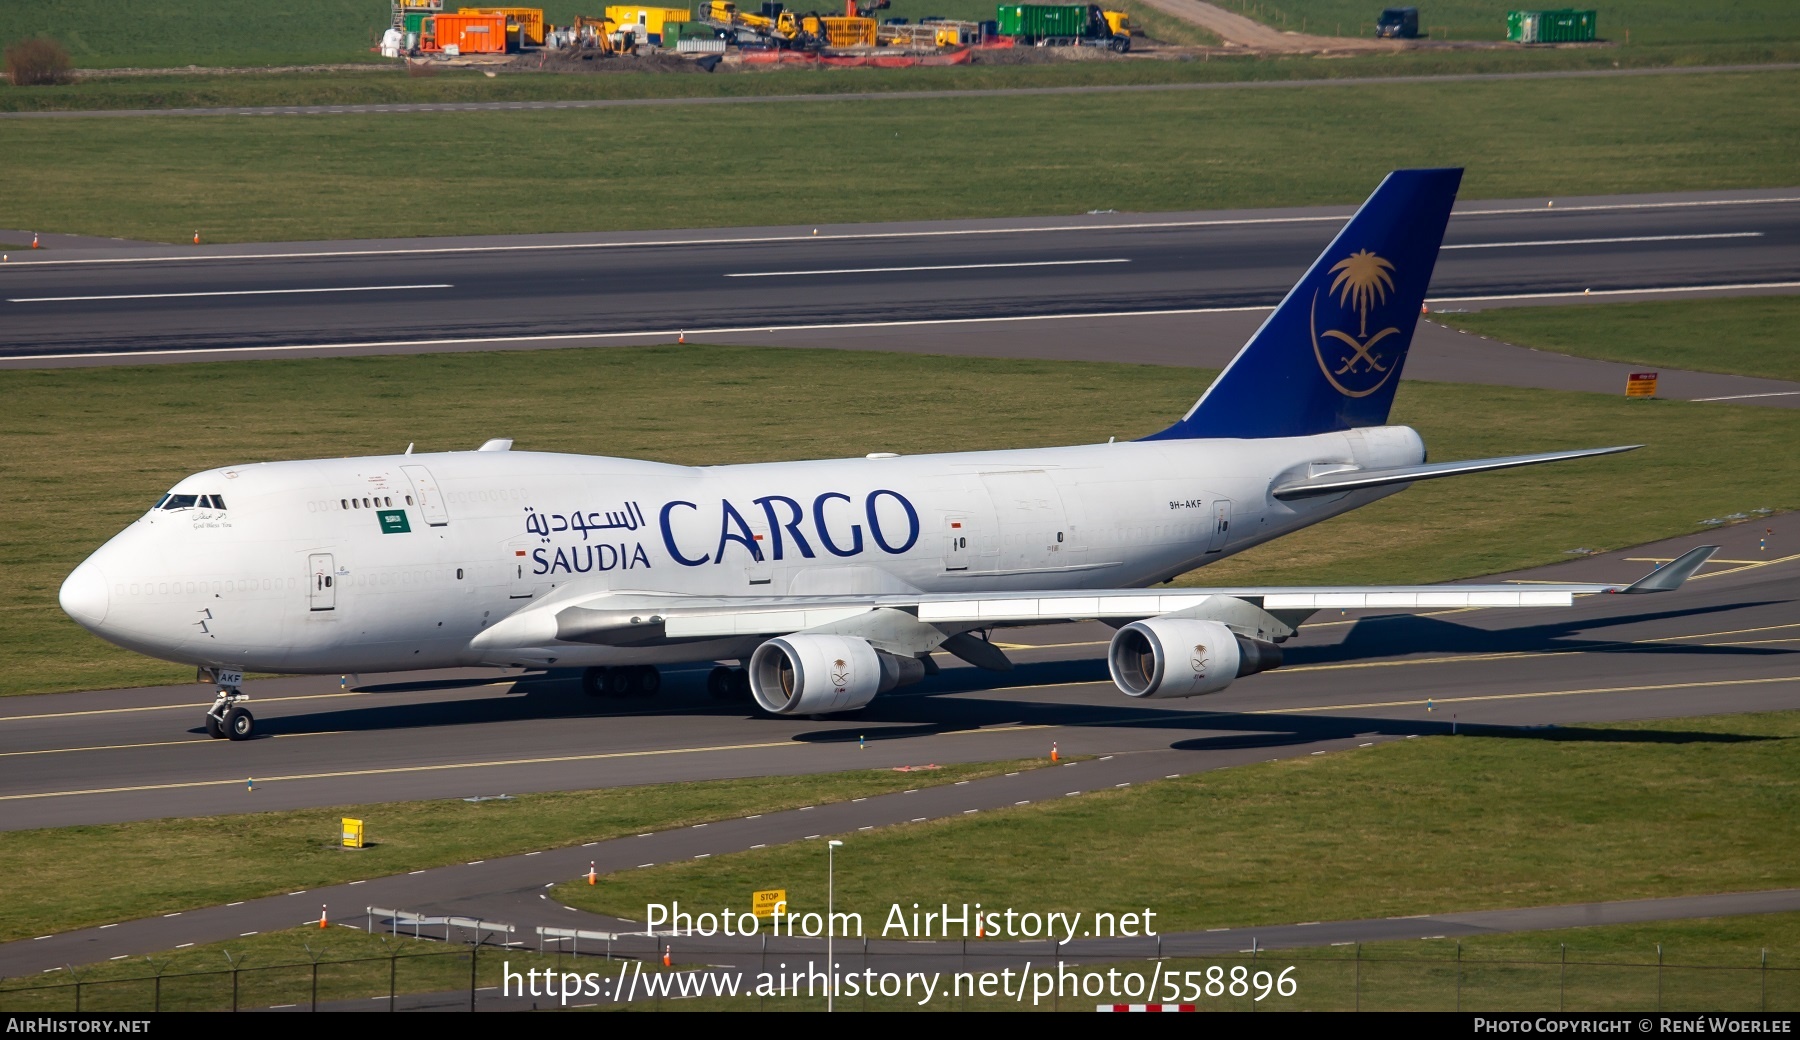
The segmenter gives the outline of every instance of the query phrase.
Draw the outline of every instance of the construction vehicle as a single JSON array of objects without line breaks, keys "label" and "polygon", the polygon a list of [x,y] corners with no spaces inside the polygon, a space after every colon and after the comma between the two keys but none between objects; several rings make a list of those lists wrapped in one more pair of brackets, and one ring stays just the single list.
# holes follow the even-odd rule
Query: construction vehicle
[{"label": "construction vehicle", "polygon": [[605,54],[629,53],[635,50],[636,38],[634,33],[628,41],[617,24],[609,19],[575,15],[569,28],[575,49],[593,49]]},{"label": "construction vehicle", "polygon": [[1129,15],[1122,11],[1106,10],[1094,4],[1072,5],[1009,4],[997,6],[998,31],[1001,35],[1015,37],[1021,43],[1039,46],[1089,46],[1106,47],[1120,53],[1129,52],[1131,37]]},{"label": "construction vehicle", "polygon": [[823,19],[816,13],[797,15],[778,2],[763,2],[760,13],[754,14],[739,10],[733,0],[709,0],[699,8],[700,19],[722,31],[728,43],[742,46],[746,44],[771,46],[779,49],[818,50],[828,45],[828,39]]}]

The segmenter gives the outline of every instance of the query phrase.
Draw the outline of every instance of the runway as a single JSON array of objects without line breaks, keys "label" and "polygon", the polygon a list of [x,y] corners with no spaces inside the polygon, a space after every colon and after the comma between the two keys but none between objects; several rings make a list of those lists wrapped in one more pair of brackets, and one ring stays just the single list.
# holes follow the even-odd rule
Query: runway
[{"label": "runway", "polygon": [[[401,352],[540,340],[536,345],[691,329],[714,338],[730,334],[911,324],[917,350],[956,333],[940,324],[1056,316],[1238,313],[1272,306],[1337,231],[1351,207],[808,227],[176,249],[126,246],[19,254],[0,269],[0,351],[10,367],[102,360],[160,360],[208,349],[255,357],[313,346],[329,353]],[[1452,220],[1430,293],[1437,306],[1466,307],[1557,301],[1570,295],[1800,290],[1800,189],[1581,199],[1527,199],[1463,203]],[[1069,357],[1112,356],[1092,343],[1056,352]]]},{"label": "runway", "polygon": [[[1101,657],[1108,630],[1096,624],[1008,630],[997,635],[1019,666],[1001,675],[970,669],[942,654],[943,675],[879,699],[856,720],[761,718],[705,698],[702,668],[670,672],[663,696],[653,703],[588,699],[571,673],[367,676],[347,690],[334,678],[292,677],[248,684],[262,739],[239,743],[208,740],[199,725],[209,693],[193,686],[10,698],[0,708],[0,828],[16,829],[304,807],[1043,756],[1053,740],[1072,755],[1178,754],[1186,773],[1249,747],[1271,755],[1357,735],[1432,732],[1451,722],[1520,725],[1591,722],[1800,707],[1800,623],[1793,588],[1800,566],[1800,519],[1776,516],[1711,532],[1725,547],[1719,562],[1675,595],[1589,598],[1568,609],[1461,611],[1426,616],[1316,617],[1287,648],[1289,665],[1205,698],[1141,703],[1124,698],[1107,679]],[[1705,539],[1692,535],[1661,546],[1584,559],[1518,577],[1600,580],[1633,576]]]}]

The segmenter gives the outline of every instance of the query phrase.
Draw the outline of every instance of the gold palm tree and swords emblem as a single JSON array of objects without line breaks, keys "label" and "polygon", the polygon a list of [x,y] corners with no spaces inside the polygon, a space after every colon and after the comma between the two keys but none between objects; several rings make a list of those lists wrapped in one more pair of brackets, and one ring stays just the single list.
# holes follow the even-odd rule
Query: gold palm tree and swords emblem
[{"label": "gold palm tree and swords emblem", "polygon": [[[1396,326],[1385,327],[1371,334],[1368,330],[1370,312],[1385,304],[1393,286],[1393,263],[1368,250],[1360,250],[1331,266],[1334,281],[1322,292],[1329,298],[1335,296],[1340,307],[1355,312],[1358,324],[1355,333],[1335,328],[1320,332],[1317,324],[1318,291],[1313,300],[1313,344],[1321,369],[1334,387],[1348,397],[1365,397],[1383,386],[1392,375],[1392,364],[1383,364],[1384,356],[1373,349],[1377,343],[1400,331]],[[1328,363],[1320,338],[1340,341],[1348,350],[1333,351],[1340,355]],[[1345,383],[1361,383],[1377,373],[1381,377],[1365,388],[1355,389]]]}]

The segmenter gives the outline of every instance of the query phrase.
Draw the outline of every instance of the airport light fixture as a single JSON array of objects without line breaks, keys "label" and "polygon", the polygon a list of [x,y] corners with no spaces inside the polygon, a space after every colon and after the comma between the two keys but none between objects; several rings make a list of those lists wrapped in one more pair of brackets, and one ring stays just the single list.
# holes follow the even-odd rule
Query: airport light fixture
[{"label": "airport light fixture", "polygon": [[833,940],[835,859],[835,849],[843,845],[842,840],[832,839],[827,842],[828,854],[828,908],[826,920],[827,928],[827,971],[828,975],[827,996],[827,1010],[829,1014],[834,1008],[834,997],[837,984],[835,966],[833,958],[834,948]]}]

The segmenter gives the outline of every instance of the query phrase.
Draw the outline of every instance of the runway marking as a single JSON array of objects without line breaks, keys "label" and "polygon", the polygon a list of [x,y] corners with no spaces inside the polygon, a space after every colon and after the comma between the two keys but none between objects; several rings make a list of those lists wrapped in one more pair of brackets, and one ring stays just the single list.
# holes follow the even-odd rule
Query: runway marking
[{"label": "runway marking", "polygon": [[[231,254],[187,254],[100,258],[32,258],[25,262],[32,266],[172,262],[240,261],[247,260],[574,250],[782,243],[786,242],[870,240],[1197,227],[1226,227],[1333,222],[1344,223],[1354,214],[1348,210],[1340,214],[1061,225],[1030,227],[949,229],[919,231],[796,233],[782,235],[673,239],[643,241],[466,246],[426,246],[407,248],[330,250]],[[1600,203],[1566,205],[1557,209],[1535,206],[1466,210],[1451,213],[1451,219],[1503,216],[1743,206],[1800,203],[1800,196],[1746,199],[1708,199],[1659,202]]]},{"label": "runway marking", "polygon": [[448,282],[435,284],[276,289],[258,290],[208,291],[71,296],[23,298],[9,298],[8,303],[67,302],[176,298],[217,297],[381,291],[391,291],[453,288]]},{"label": "runway marking", "polygon": [[[370,768],[263,777],[264,784],[307,779],[334,779],[357,776],[391,776],[416,772],[442,772],[464,768],[487,768],[511,765],[550,765],[572,761],[600,761],[623,758],[655,758],[669,754],[700,754],[717,750],[753,750],[774,747],[806,747],[791,740],[777,740],[760,743],[729,743],[712,747],[674,747],[658,750],[620,750],[598,754],[566,754],[544,758],[496,759],[492,761],[462,761],[437,765],[406,765],[402,767]],[[241,779],[209,779],[209,781],[183,781],[179,783],[151,784],[59,792],[26,793],[22,795],[0,795],[0,802],[26,801],[30,799],[52,799],[69,795],[110,795],[114,793],[153,792],[242,784]]]},{"label": "runway marking", "polygon": [[[673,340],[679,336],[770,334],[778,332],[832,331],[1075,320],[1088,320],[1264,312],[1274,310],[1274,304],[961,318],[915,319],[804,324],[769,324],[618,331],[371,341],[161,350],[76,352],[0,355],[0,363],[82,359],[234,356],[243,354],[357,350],[521,343],[546,343],[613,340]],[[1776,288],[1800,288],[1800,282],[1781,282],[1593,291],[1592,296],[1683,293]],[[1495,296],[1449,297],[1427,300],[1432,303],[1580,297],[1591,294],[1572,291]]]},{"label": "runway marking", "polygon": [[1577,239],[1457,244],[1440,246],[1440,250],[1454,250],[1533,247],[1538,246],[1557,246],[1697,240],[1750,238],[1765,237],[1763,232],[1719,233],[1612,237]]},{"label": "runway marking", "polygon": [[1108,259],[1060,260],[1044,261],[906,266],[863,268],[730,273],[724,274],[725,278],[747,278],[821,276],[872,273],[902,273],[907,272],[1027,268],[1131,263],[1128,258]]}]

